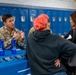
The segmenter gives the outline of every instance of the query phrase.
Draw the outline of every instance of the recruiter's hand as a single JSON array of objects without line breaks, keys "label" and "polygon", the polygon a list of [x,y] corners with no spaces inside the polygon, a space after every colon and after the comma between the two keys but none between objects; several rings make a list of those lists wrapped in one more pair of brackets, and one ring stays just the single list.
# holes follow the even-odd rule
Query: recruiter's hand
[{"label": "recruiter's hand", "polygon": [[25,35],[23,31],[20,31],[21,37],[23,40],[25,37]]},{"label": "recruiter's hand", "polygon": [[17,41],[20,37],[20,35],[19,34],[15,32],[13,36],[13,39],[14,37]]}]

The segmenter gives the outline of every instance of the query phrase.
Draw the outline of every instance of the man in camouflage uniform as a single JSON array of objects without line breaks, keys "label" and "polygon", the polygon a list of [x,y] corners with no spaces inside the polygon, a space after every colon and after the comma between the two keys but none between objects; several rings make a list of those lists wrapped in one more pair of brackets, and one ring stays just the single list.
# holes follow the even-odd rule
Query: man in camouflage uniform
[{"label": "man in camouflage uniform", "polygon": [[14,38],[16,39],[16,44],[21,47],[21,46],[25,46],[24,45],[25,40],[24,37],[25,39],[24,32],[20,31],[16,28],[14,26],[14,20],[13,16],[9,14],[5,14],[5,16],[4,14],[2,18],[4,25],[4,26],[0,28],[0,39],[3,39],[4,41],[4,43],[5,49],[9,49],[11,46],[11,39]]}]

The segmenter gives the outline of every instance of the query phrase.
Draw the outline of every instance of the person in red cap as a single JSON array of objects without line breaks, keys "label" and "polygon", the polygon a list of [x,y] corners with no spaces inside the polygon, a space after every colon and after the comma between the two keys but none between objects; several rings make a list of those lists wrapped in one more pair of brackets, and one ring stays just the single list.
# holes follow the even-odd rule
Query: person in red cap
[{"label": "person in red cap", "polygon": [[[74,44],[71,42],[60,37],[60,36],[52,34],[50,32],[49,18],[46,14],[42,14],[40,15],[36,18],[34,19],[33,23],[35,30],[32,34],[30,34],[27,40],[26,50],[26,54],[30,65],[31,71],[31,75],[66,75],[66,69],[64,65],[62,63],[63,60],[68,60],[69,58],[70,57],[74,54],[76,53],[76,48],[75,44]],[[55,64],[57,59],[60,59],[61,60],[60,64],[61,62],[60,66],[56,66],[56,64]]]},{"label": "person in red cap", "polygon": [[[31,27],[29,31],[28,36],[35,31],[35,28],[33,27]],[[52,30],[50,28],[50,33],[52,33]],[[50,20],[48,24],[50,25]]]}]

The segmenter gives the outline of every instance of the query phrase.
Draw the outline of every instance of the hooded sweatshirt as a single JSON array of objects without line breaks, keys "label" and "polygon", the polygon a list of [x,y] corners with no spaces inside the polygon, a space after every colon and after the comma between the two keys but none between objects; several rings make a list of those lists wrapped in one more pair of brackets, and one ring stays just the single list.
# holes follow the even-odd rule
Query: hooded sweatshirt
[{"label": "hooded sweatshirt", "polygon": [[59,58],[61,58],[67,60],[68,60],[68,58],[72,56],[76,51],[76,45],[67,40],[64,39],[59,36],[51,34],[50,31],[51,30],[48,30],[40,32],[38,31],[33,32],[35,33],[30,34],[30,36],[28,38],[26,48],[26,52],[30,66],[32,75],[49,75],[54,74],[60,72],[65,72],[66,70],[63,64],[61,62],[61,66],[60,67],[56,67],[55,64],[55,60]]}]

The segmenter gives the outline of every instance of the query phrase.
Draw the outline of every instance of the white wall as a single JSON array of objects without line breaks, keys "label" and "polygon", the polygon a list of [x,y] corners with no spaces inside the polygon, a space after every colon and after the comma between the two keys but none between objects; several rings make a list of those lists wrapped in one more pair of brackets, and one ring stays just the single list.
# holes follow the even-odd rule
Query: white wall
[{"label": "white wall", "polygon": [[76,2],[73,0],[0,0],[0,5],[1,3],[6,4],[10,4],[14,5],[12,4],[16,5],[15,4],[27,6],[36,6],[45,7],[49,7],[60,8],[64,8],[68,9],[66,8],[71,9],[76,9]]}]

